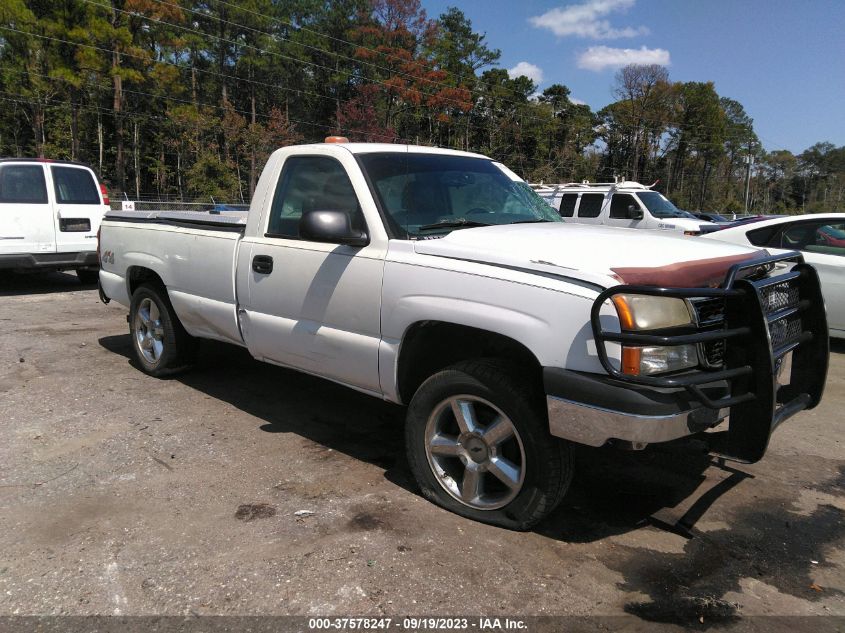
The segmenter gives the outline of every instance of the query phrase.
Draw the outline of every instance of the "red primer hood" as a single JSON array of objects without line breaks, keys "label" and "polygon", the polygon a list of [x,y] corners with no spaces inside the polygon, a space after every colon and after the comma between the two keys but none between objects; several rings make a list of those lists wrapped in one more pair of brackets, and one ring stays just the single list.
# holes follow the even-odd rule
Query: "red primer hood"
[{"label": "red primer hood", "polygon": [[[699,260],[680,262],[659,267],[638,267],[616,268],[611,269],[622,283],[634,285],[651,285],[670,288],[689,287],[717,287],[721,285],[731,267],[737,264],[750,262],[766,257],[770,254],[765,250],[752,253]],[[754,272],[756,268],[750,268],[742,272],[737,278],[741,278]]]}]

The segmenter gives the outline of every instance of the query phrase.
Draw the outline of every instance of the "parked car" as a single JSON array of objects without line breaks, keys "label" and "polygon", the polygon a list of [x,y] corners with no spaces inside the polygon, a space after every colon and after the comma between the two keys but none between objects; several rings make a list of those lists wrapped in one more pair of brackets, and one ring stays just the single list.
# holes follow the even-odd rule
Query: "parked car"
[{"label": "parked car", "polygon": [[563,185],[532,185],[535,191],[554,208],[569,222],[630,228],[672,231],[687,235],[699,235],[703,226],[710,226],[710,222],[700,220],[690,213],[679,209],[663,195],[637,182],[623,181],[611,183],[571,183]]},{"label": "parked car", "polygon": [[[571,442],[635,448],[702,433],[720,455],[745,461],[762,459],[772,430],[785,419],[819,403],[827,367],[827,333],[816,272],[793,253],[774,258],[756,249],[659,233],[566,223],[511,170],[481,155],[429,147],[337,142],[283,148],[273,153],[263,171],[248,213],[110,212],[101,225],[101,297],[128,306],[131,343],[140,369],[159,377],[193,364],[199,337],[245,346],[255,358],[310,373],[407,407],[404,437],[411,469],[425,497],[465,517],[515,529],[526,529],[551,512],[565,494],[572,475]],[[778,367],[791,354],[788,390],[778,390]],[[771,293],[785,293],[784,311],[772,309]],[[789,271],[774,276],[768,272],[771,261],[785,262]],[[730,414],[728,430],[714,429]],[[810,309],[798,310],[798,292]]]},{"label": "parked car", "polygon": [[89,167],[75,162],[34,159],[7,158],[0,160],[0,268],[16,270],[75,270],[82,284],[96,283],[98,264],[96,249],[96,238],[102,217],[109,208],[109,201],[106,189]]},{"label": "parked car", "polygon": [[768,216],[760,215],[755,215],[753,216],[741,216],[735,219],[724,222],[717,222],[707,225],[702,225],[701,228],[700,234],[704,235],[734,227],[762,221],[768,219]]},{"label": "parked car", "polygon": [[831,337],[845,338],[845,214],[840,213],[785,216],[730,228],[706,235],[711,239],[738,244],[765,247],[772,252],[800,251],[806,261],[814,266],[818,272],[826,305]]},{"label": "parked car", "polygon": [[731,221],[724,216],[720,214],[711,212],[687,211],[692,215],[698,219],[713,223],[727,223]]}]

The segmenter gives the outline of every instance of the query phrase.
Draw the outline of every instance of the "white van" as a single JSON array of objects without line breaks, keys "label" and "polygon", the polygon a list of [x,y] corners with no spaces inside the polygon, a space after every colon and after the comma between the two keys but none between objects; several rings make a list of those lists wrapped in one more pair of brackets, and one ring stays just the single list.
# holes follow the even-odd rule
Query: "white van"
[{"label": "white van", "polygon": [[109,201],[106,189],[89,167],[75,162],[15,158],[0,160],[0,269],[25,270],[75,270],[81,282],[87,284],[96,283],[98,274],[97,233],[102,217],[109,209]]},{"label": "white van", "polygon": [[611,183],[570,183],[562,185],[532,185],[533,189],[568,221],[586,224],[596,224],[621,227],[673,231],[688,235],[700,235],[702,226],[713,226],[711,222],[699,220],[690,213],[679,209],[663,195],[642,184],[630,180]]}]

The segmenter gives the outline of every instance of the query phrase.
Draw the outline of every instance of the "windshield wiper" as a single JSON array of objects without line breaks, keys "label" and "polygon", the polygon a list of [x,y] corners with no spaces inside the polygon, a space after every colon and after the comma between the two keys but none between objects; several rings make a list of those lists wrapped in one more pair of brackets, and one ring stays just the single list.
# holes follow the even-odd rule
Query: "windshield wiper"
[{"label": "windshield wiper", "polygon": [[539,223],[556,223],[552,220],[542,219],[532,219],[530,220],[524,220],[511,222],[508,224],[518,224]]},{"label": "windshield wiper", "polygon": [[459,218],[454,220],[446,220],[435,223],[424,225],[419,227],[418,230],[430,230],[442,228],[459,228],[463,227],[467,228],[489,226],[493,226],[493,224]]}]

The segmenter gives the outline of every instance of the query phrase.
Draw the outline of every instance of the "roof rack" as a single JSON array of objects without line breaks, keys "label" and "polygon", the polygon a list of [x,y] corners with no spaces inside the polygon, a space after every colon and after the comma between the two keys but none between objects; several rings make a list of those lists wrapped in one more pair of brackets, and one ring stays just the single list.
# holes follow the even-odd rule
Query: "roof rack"
[{"label": "roof rack", "polygon": [[57,164],[73,165],[85,167],[89,167],[89,165],[78,161],[57,159],[24,157],[0,157],[0,163],[11,162],[36,163]]},{"label": "roof rack", "polygon": [[626,189],[632,189],[649,190],[655,185],[647,186],[638,182],[621,180],[613,182],[591,182],[587,181],[562,183],[554,183],[544,184],[544,182],[529,184],[536,191],[546,193],[557,193],[565,189],[584,189],[588,190],[592,188]]}]

